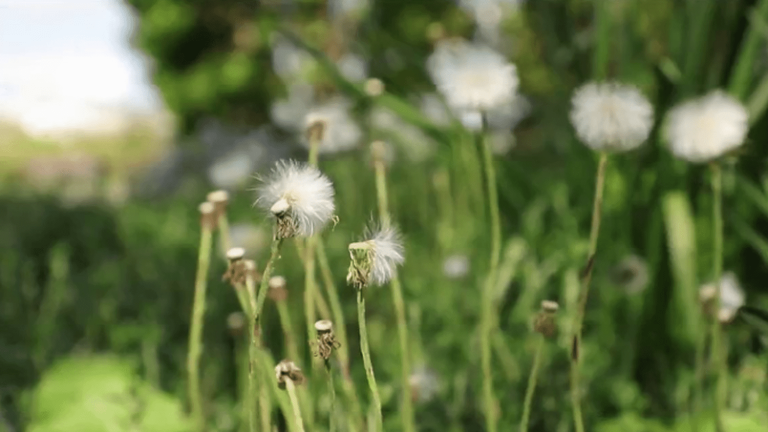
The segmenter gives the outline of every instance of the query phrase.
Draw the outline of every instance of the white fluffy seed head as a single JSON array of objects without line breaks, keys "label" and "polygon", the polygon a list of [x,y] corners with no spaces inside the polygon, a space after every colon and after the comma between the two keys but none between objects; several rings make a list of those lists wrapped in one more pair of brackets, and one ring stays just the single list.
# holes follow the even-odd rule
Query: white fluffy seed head
[{"label": "white fluffy seed head", "polygon": [[580,140],[591,149],[598,151],[627,151],[638,147],[647,139],[653,124],[653,109],[649,101],[638,89],[633,86],[612,82],[606,83],[587,83],[575,91],[572,100],[570,119]]},{"label": "white fluffy seed head", "polygon": [[427,67],[433,81],[450,106],[459,110],[475,110],[487,111],[512,101],[517,93],[519,82],[516,67],[500,54],[487,46],[472,44],[462,40],[446,40],[439,43],[427,62]]},{"label": "white fluffy seed head", "polygon": [[672,109],[668,115],[665,134],[671,150],[676,157],[691,162],[698,163],[710,161],[719,157],[743,144],[748,130],[748,114],[746,109],[740,102],[720,90],[716,90],[702,97],[681,104]]},{"label": "white fluffy seed head", "polygon": [[290,160],[278,162],[271,172],[257,189],[258,198],[255,203],[275,217],[288,214],[295,224],[297,236],[310,236],[319,231],[330,221],[335,211],[333,186],[331,181],[316,168],[303,163]]},{"label": "white fluffy seed head", "polygon": [[392,278],[396,271],[396,267],[404,263],[404,249],[399,231],[395,228],[391,226],[378,226],[374,225],[367,228],[365,233],[366,243],[371,244],[372,258],[372,263],[370,277],[370,282],[380,286],[385,284]]}]

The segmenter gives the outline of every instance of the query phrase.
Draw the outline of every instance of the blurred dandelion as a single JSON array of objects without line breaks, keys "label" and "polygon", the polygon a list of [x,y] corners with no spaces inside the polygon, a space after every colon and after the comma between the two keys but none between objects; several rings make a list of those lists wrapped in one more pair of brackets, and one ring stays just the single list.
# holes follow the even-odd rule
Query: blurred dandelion
[{"label": "blurred dandelion", "polygon": [[638,293],[646,288],[649,281],[649,277],[647,265],[644,259],[636,255],[629,255],[622,259],[614,268],[611,273],[611,280],[629,294]]},{"label": "blurred dandelion", "polygon": [[[353,149],[359,144],[362,138],[362,131],[349,113],[350,107],[350,102],[340,97],[336,97],[323,104],[314,107],[304,116],[304,129],[313,124],[320,122],[324,125],[324,132],[321,138],[318,149],[319,153],[334,153],[346,151]],[[305,139],[302,141],[305,147],[309,147],[309,141]]]},{"label": "blurred dandelion", "polygon": [[438,393],[440,389],[440,382],[439,377],[435,371],[424,365],[416,367],[409,377],[409,382],[412,399],[419,403],[426,403],[432,400]]},{"label": "blurred dandelion", "polygon": [[456,254],[447,257],[443,262],[443,274],[450,279],[460,279],[465,277],[469,273],[470,267],[470,260],[466,255],[460,254]]},{"label": "blurred dandelion", "polygon": [[570,118],[580,140],[591,149],[598,151],[626,151],[636,148],[646,140],[653,124],[653,109],[649,101],[639,90],[632,86],[613,82],[607,83],[589,83],[576,90],[573,96]]},{"label": "blurred dandelion", "polygon": [[[720,280],[719,285],[720,298],[719,309],[717,312],[717,318],[720,322],[727,323],[732,321],[736,316],[740,307],[745,304],[745,294],[735,274],[731,272],[726,272]],[[704,303],[706,308],[712,313],[712,306],[717,295],[717,288],[715,283],[712,282],[705,285],[700,288],[700,300]]]},{"label": "blurred dandelion", "polygon": [[463,40],[445,40],[438,43],[435,50],[427,60],[427,68],[435,85],[445,98],[449,106],[460,111],[488,111],[511,101],[515,98],[519,83],[516,67],[500,54],[486,46],[470,43]]},{"label": "blurred dandelion", "polygon": [[743,144],[748,130],[748,114],[746,108],[738,101],[731,96],[720,90],[716,90],[702,97],[681,104],[672,109],[668,115],[668,123],[666,127],[666,138],[669,143],[672,153],[677,157],[690,162],[705,162],[715,159],[736,148]]}]

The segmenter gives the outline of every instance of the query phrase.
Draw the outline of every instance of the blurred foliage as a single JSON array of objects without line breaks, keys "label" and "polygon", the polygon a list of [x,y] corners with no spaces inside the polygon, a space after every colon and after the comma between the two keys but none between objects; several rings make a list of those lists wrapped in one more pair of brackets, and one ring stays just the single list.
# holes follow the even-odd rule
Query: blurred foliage
[{"label": "blurred foliage", "polygon": [[[765,308],[768,255],[768,177],[765,170],[768,57],[766,50],[768,1],[658,0],[529,0],[516,12],[504,15],[497,48],[515,61],[520,74],[522,92],[532,100],[533,111],[515,130],[516,146],[497,161],[504,233],[503,280],[496,291],[502,329],[494,343],[495,384],[500,401],[502,431],[517,424],[534,345],[528,325],[542,298],[560,301],[559,337],[549,346],[530,424],[533,431],[569,431],[572,425],[567,394],[571,321],[587,244],[596,161],[593,154],[575,140],[567,116],[572,89],[588,79],[609,77],[636,84],[653,101],[658,120],[678,100],[723,86],[750,107],[752,130],[743,154],[725,168],[725,268],[738,274],[751,306]],[[381,0],[351,14],[329,13],[330,1],[128,0],[141,17],[135,43],[155,60],[154,78],[168,106],[179,117],[183,132],[190,133],[201,118],[216,117],[236,125],[255,126],[268,122],[271,104],[286,93],[286,84],[274,71],[271,46],[279,31],[317,59],[304,73],[318,94],[344,93],[355,100],[361,116],[380,103],[439,142],[439,152],[424,162],[398,158],[390,168],[392,210],[407,239],[407,262],[402,272],[415,365],[425,364],[441,378],[438,394],[417,406],[419,431],[480,430],[482,422],[476,326],[488,238],[482,199],[473,193],[466,133],[451,126],[433,126],[410,103],[411,95],[432,90],[423,63],[436,41],[449,36],[470,37],[478,28],[472,15],[448,1]],[[0,409],[13,424],[44,432],[89,419],[72,418],[82,387],[67,384],[86,370],[123,390],[136,385],[160,411],[175,414],[184,395],[184,367],[199,227],[194,206],[205,197],[203,188],[161,201],[132,201],[118,208],[98,203],[66,205],[54,198],[31,195],[12,184],[0,199]],[[696,336],[702,331],[696,289],[711,278],[711,203],[705,167],[688,166],[672,159],[658,138],[662,121],[647,145],[637,151],[611,160],[607,173],[603,225],[586,323],[583,372],[587,393],[584,408],[590,431],[654,432],[687,430]],[[212,430],[236,430],[238,393],[237,338],[227,337],[226,317],[238,307],[230,288],[220,281],[224,263],[216,259],[210,276],[203,363],[203,384]],[[375,210],[373,177],[366,152],[357,150],[322,161],[321,167],[335,182],[340,224],[324,236],[336,283],[345,295],[346,246]],[[763,431],[767,420],[765,336],[740,320],[729,326],[729,431]],[[397,430],[398,356],[389,293],[373,290],[368,305],[371,352],[382,389],[387,430]],[[384,81],[386,93],[373,100],[336,69],[336,62],[349,51],[365,58],[368,75]],[[643,257],[648,273],[644,290],[629,294],[614,268],[630,254]],[[294,247],[287,247],[276,271],[286,276],[291,290],[304,282]],[[277,359],[284,353],[277,312],[265,308],[265,339]],[[237,190],[230,214],[232,221],[260,223],[246,191]],[[444,259],[459,254],[468,257],[471,271],[459,279],[443,272]],[[57,359],[81,351],[109,351],[121,359],[83,360],[77,357],[55,367]],[[29,404],[22,395],[44,398],[63,386],[69,388],[58,406]],[[365,389],[363,370],[354,354],[352,372],[359,389]],[[342,297],[346,317],[355,317],[352,294]],[[290,296],[291,310],[301,310],[299,294]],[[368,138],[389,138],[387,133],[370,128]],[[78,423],[77,430],[114,430]],[[347,334],[357,335],[356,323],[349,318]],[[120,405],[113,414],[123,420],[127,408]],[[350,354],[358,353],[357,340],[351,339]]]}]

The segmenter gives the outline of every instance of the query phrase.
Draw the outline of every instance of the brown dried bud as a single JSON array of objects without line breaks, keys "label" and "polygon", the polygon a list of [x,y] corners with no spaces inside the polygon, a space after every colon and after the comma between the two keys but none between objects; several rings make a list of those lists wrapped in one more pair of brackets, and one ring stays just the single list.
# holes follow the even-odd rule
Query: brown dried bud
[{"label": "brown dried bud", "polygon": [[333,323],[329,320],[320,320],[315,323],[315,328],[317,332],[316,350],[315,355],[322,358],[327,361],[330,357],[335,349],[338,349],[340,346],[339,342],[335,340],[335,337],[333,331]]},{"label": "brown dried bud", "polygon": [[207,196],[207,201],[213,204],[215,209],[215,213],[217,218],[226,212],[226,208],[228,204],[229,200],[229,195],[227,191],[221,190],[210,192]]},{"label": "brown dried bud", "polygon": [[204,229],[208,229],[213,230],[216,228],[216,219],[215,208],[214,204],[206,201],[200,204],[198,208],[201,216],[201,225]]},{"label": "brown dried bud", "polygon": [[267,294],[272,300],[276,302],[285,301],[288,295],[287,288],[286,279],[282,276],[278,276],[271,277],[268,283],[269,290]]},{"label": "brown dried bud", "polygon": [[311,143],[320,143],[324,138],[326,127],[326,120],[320,117],[314,118],[309,117],[306,126],[306,134],[307,140]]},{"label": "brown dried bud", "polygon": [[303,383],[305,379],[301,370],[294,362],[285,359],[276,365],[275,370],[276,377],[278,384],[278,388],[285,389],[286,380],[291,380],[294,384],[299,385]]},{"label": "brown dried bud", "polygon": [[534,321],[534,331],[539,333],[548,338],[552,338],[556,334],[557,330],[556,314],[559,306],[555,301],[543,301],[541,305],[541,310],[537,315]]}]

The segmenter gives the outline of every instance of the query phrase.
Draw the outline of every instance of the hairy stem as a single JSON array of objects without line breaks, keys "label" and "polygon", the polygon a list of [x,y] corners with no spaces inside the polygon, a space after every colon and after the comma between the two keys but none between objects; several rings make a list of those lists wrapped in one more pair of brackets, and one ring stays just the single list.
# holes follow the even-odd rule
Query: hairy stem
[{"label": "hairy stem", "polygon": [[717,315],[720,309],[721,299],[721,283],[723,264],[723,227],[722,204],[722,176],[721,167],[716,163],[711,164],[712,178],[713,204],[713,255],[714,259],[713,266],[714,272],[713,276],[717,287],[717,294],[714,307],[715,315],[712,320],[712,334],[711,355],[715,369],[716,377],[715,400],[715,408],[716,430],[720,432],[724,431],[722,416],[725,408],[726,390],[726,362],[722,329]]}]

